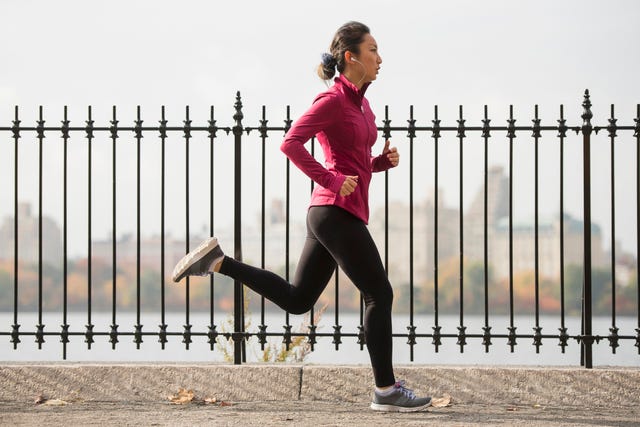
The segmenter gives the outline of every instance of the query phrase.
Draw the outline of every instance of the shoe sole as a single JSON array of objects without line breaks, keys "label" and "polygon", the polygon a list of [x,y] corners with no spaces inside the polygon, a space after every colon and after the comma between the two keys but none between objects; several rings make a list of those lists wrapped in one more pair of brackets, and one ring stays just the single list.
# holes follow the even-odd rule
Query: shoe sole
[{"label": "shoe sole", "polygon": [[432,405],[430,400],[429,402],[423,405],[414,407],[404,407],[400,406],[383,404],[371,403],[370,407],[372,410],[384,412],[417,412],[425,409]]},{"label": "shoe sole", "polygon": [[172,276],[172,280],[177,283],[184,277],[187,270],[193,265],[199,261],[214,248],[219,245],[216,237],[210,237],[194,250],[190,252],[181,259],[174,268]]}]

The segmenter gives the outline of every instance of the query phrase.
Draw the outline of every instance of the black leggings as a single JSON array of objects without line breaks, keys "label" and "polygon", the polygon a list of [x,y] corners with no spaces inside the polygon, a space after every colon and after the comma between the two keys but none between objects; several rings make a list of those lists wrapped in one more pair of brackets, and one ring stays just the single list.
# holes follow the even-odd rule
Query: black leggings
[{"label": "black leggings", "polygon": [[253,290],[292,314],[303,314],[311,309],[327,285],[338,264],[341,268],[362,293],[366,307],[364,319],[364,331],[376,385],[382,387],[394,384],[395,380],[392,364],[392,330],[391,313],[393,292],[375,244],[364,222],[341,208],[334,206],[318,206],[310,208],[307,217],[307,236],[292,284],[272,272],[244,264],[229,257],[225,257],[219,272],[240,281]]}]

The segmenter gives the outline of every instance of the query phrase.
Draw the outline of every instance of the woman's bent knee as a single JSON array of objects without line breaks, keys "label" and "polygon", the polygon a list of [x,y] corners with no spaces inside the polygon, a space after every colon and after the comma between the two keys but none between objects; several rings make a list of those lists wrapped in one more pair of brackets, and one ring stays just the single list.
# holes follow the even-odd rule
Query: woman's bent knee
[{"label": "woman's bent knee", "polygon": [[298,315],[304,314],[311,310],[315,302],[310,302],[300,299],[293,297],[285,304],[281,305],[281,308],[291,314]]},{"label": "woman's bent knee", "polygon": [[389,282],[387,281],[374,288],[374,290],[363,294],[366,305],[374,305],[377,307],[386,307],[390,309],[392,306],[394,297],[393,290]]},{"label": "woman's bent knee", "polygon": [[292,304],[286,311],[290,313],[291,314],[297,315],[301,315],[306,313],[311,310],[312,306],[300,304]]}]

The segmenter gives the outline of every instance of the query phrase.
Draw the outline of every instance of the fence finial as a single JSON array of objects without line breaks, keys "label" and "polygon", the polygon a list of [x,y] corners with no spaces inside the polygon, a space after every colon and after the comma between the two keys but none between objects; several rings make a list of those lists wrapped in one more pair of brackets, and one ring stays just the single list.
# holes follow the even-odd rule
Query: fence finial
[{"label": "fence finial", "polygon": [[508,124],[507,133],[507,138],[511,139],[516,138],[516,130],[515,125],[516,119],[514,119],[513,114],[513,105],[510,105],[509,110],[509,119],[507,120]]},{"label": "fence finial", "polygon": [[18,117],[19,116],[18,112],[19,108],[16,104],[14,112],[15,116],[14,120],[12,121],[13,127],[12,125],[13,138],[17,141],[20,137],[20,124],[21,122]]},{"label": "fence finial", "polygon": [[385,104],[385,117],[383,120],[384,127],[383,128],[383,137],[385,140],[391,138],[391,129],[390,125],[391,123],[391,119],[389,119],[389,106]]},{"label": "fence finial", "polygon": [[235,111],[233,118],[236,124],[233,128],[234,135],[241,134],[243,130],[242,121],[244,117],[242,111],[242,105],[240,91],[237,91],[236,96],[236,101],[234,105]]},{"label": "fence finial", "polygon": [[592,132],[593,128],[591,124],[591,120],[593,116],[591,109],[592,104],[590,98],[589,90],[585,88],[584,100],[582,104],[583,108],[584,108],[583,113],[581,116],[583,120],[583,124],[582,129],[583,134],[589,134]]}]

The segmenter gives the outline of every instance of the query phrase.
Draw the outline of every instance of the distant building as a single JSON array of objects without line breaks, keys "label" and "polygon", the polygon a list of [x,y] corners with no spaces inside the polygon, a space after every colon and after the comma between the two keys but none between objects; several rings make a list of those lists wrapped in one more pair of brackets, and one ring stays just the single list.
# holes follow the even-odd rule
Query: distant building
[{"label": "distant building", "polygon": [[[538,266],[540,277],[559,277],[561,270],[560,218],[549,220],[538,221]],[[513,271],[529,270],[534,272],[535,264],[535,228],[533,223],[518,223],[513,225]],[[509,271],[509,230],[508,219],[504,218],[493,227],[494,235],[489,249],[491,265],[496,277],[508,277]],[[583,265],[583,241],[583,222],[564,214],[564,265]],[[591,228],[592,240],[592,267],[606,267],[606,256],[602,244],[602,234],[599,225],[592,224]]]},{"label": "distant building", "polygon": [[[32,215],[31,203],[19,203],[18,208],[18,259],[20,263],[35,264],[39,263],[39,236],[40,222],[38,217]],[[62,233],[56,222],[47,216],[42,216],[42,264],[62,265],[63,259]],[[14,259],[14,249],[15,222],[14,217],[5,217],[0,228],[0,259]]]},{"label": "distant building", "polygon": [[[489,263],[495,277],[509,277],[509,178],[505,175],[502,166],[495,166],[489,170],[487,182],[487,250]],[[559,215],[553,218],[538,218],[538,264],[539,274],[544,277],[559,277],[561,269],[560,220]],[[464,253],[466,259],[480,261],[484,260],[484,186],[481,186],[464,218],[465,232]],[[524,270],[535,271],[535,222],[512,221],[513,245],[513,272]],[[564,265],[583,265],[583,222],[565,213],[563,218],[564,224]],[[601,228],[596,224],[591,225],[592,250],[592,266],[603,267],[606,263],[606,257],[603,248]]]},{"label": "distant building", "polygon": [[[497,247],[495,228],[503,218],[508,218],[509,212],[509,178],[504,175],[502,167],[494,166],[489,170],[487,180],[488,184],[487,201],[487,221],[488,237],[487,242],[489,247],[493,248]],[[484,212],[485,208],[484,197],[484,184],[476,194],[469,209],[464,218],[465,235],[464,250],[465,256],[474,260],[481,260],[484,256]]]},{"label": "distant building", "polygon": [[[140,260],[141,266],[148,267],[159,270],[161,265],[162,241],[160,236],[156,235],[149,237],[142,237],[140,244]],[[165,258],[165,273],[169,275],[174,266],[185,253],[186,249],[184,238],[180,240],[169,236],[165,236],[164,248]],[[138,245],[135,236],[131,234],[124,234],[116,243],[116,263],[122,260],[127,260],[127,262],[135,262],[138,255]],[[94,240],[92,243],[92,260],[101,262],[107,264],[111,264],[113,260],[113,242],[110,238],[106,240]],[[202,240],[198,237],[193,237],[192,243],[198,244]]]},{"label": "distant building", "polygon": [[[411,252],[413,252],[413,281],[433,278],[435,254],[435,198],[432,193],[425,202],[414,205],[413,212],[413,230],[411,230],[410,211],[408,205],[398,202],[391,202],[388,207],[388,241],[389,277],[392,283],[408,283],[411,278]],[[442,191],[438,191],[438,261],[446,260],[459,254],[459,240],[458,236],[459,213],[457,209],[446,206]],[[369,225],[370,231],[377,244],[384,263],[385,253],[385,210],[383,206],[373,212]],[[410,240],[411,231],[413,231],[413,245]]]}]

